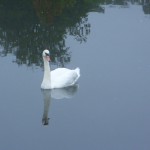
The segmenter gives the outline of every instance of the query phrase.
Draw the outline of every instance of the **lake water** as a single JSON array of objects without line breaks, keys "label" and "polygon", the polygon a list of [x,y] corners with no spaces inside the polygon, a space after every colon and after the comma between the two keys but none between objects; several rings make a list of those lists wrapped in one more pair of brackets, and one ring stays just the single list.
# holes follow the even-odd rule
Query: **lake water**
[{"label": "lake water", "polygon": [[0,145],[0,149],[5,150],[11,149],[16,150],[50,150],[48,149],[57,150],[149,150],[150,146],[150,108],[150,43],[150,15],[145,15],[140,5],[130,5],[127,8],[116,5],[104,5],[105,13],[92,12],[88,13],[88,21],[91,25],[91,30],[86,42],[81,44],[75,40],[75,37],[68,35],[66,39],[66,45],[70,47],[71,55],[71,62],[65,66],[71,68],[79,67],[81,70],[81,76],[78,83],[78,87],[66,89],[49,91],[50,90],[43,91],[39,88],[43,77],[43,70],[39,67],[28,67],[25,65],[18,66],[15,62],[15,56],[11,54],[0,58]]}]

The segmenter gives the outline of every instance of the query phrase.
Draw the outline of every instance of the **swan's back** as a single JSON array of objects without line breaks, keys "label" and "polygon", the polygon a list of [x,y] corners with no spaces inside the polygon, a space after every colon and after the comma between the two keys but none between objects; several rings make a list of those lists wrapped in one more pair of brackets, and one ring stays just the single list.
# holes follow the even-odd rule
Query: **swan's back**
[{"label": "swan's back", "polygon": [[78,68],[74,69],[76,70],[72,70],[65,68],[60,68],[56,69],[52,71],[51,72],[51,87],[54,88],[59,88],[71,86],[75,84],[76,84],[77,81],[80,76],[80,69]]}]

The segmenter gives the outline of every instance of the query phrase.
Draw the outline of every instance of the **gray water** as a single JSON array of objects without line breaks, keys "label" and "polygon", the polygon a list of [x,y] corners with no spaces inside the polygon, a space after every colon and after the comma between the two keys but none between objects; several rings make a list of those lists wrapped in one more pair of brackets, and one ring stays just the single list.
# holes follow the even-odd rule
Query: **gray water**
[{"label": "gray water", "polygon": [[[66,41],[67,46],[70,47],[71,55],[71,62],[65,66],[71,68],[79,67],[81,70],[81,76],[78,83],[78,87],[67,89],[48,91],[41,91],[40,86],[43,76],[43,69],[35,66],[31,67],[24,65],[19,66],[14,62],[15,56],[11,54],[0,58],[0,145],[0,149],[5,150],[13,149],[14,150],[50,150],[48,149],[57,150],[148,150],[150,147],[150,108],[149,110],[150,102],[150,29],[150,15],[145,15],[140,5],[131,5],[127,8],[116,6],[104,5],[105,13],[88,12],[88,21],[91,25],[91,30],[86,42],[81,44],[75,40],[73,36],[68,35]],[[47,124],[44,127],[43,123]]]}]

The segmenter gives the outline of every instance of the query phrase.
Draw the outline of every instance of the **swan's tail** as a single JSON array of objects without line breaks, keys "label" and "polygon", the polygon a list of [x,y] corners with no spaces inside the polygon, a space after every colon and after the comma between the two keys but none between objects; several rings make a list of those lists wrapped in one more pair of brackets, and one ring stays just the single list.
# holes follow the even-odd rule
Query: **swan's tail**
[{"label": "swan's tail", "polygon": [[80,69],[78,68],[74,69],[76,70],[72,70],[74,71],[73,74],[73,81],[70,86],[72,86],[76,84],[80,76]]},{"label": "swan's tail", "polygon": [[80,76],[80,69],[77,67],[75,70],[78,76],[79,79]]}]

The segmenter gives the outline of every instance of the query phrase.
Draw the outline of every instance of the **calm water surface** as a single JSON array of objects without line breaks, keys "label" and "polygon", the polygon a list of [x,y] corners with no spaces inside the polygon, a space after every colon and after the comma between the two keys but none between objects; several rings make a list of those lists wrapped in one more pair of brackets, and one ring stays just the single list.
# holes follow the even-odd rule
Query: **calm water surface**
[{"label": "calm water surface", "polygon": [[[18,66],[14,61],[15,57],[10,54],[6,57],[0,57],[0,116],[1,120],[0,127],[0,149],[6,150],[10,149],[17,150],[19,149],[24,150],[47,150],[51,149],[56,150],[142,150],[148,150],[150,146],[150,108],[149,110],[150,102],[150,29],[150,16],[144,14],[141,6],[137,5],[132,5],[127,8],[123,8],[120,6],[105,6],[105,13],[98,13],[94,12],[88,13],[88,18],[91,25],[91,31],[86,43],[80,44],[71,36],[67,36],[66,42],[71,51],[72,59],[70,63],[65,67],[71,68],[80,67],[81,71],[81,77],[79,81],[79,86],[71,89],[47,91],[41,91],[40,86],[43,76],[43,70],[38,67],[28,67],[24,65]],[[42,124],[48,124],[46,127]]]}]

